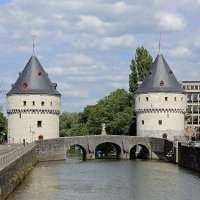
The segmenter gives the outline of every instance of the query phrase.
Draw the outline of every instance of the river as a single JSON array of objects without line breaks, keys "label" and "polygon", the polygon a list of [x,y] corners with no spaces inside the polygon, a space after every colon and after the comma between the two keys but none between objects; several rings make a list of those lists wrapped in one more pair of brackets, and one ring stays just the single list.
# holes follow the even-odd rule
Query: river
[{"label": "river", "polygon": [[181,168],[176,165],[158,161],[89,161],[85,162],[73,161],[64,161],[60,162],[55,162],[39,163],[36,167],[25,180],[9,198],[9,200],[200,200],[200,175]]}]

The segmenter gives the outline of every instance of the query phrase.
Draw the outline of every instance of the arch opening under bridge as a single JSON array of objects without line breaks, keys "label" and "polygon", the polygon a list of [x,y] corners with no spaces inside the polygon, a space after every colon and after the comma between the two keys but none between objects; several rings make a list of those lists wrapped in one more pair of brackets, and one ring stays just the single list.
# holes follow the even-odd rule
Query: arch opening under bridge
[{"label": "arch opening under bridge", "polygon": [[69,146],[71,147],[68,149],[67,148],[66,156],[67,158],[72,159],[80,160],[85,161],[87,160],[87,152],[86,150],[82,145],[78,144],[74,144]]},{"label": "arch opening under bridge", "polygon": [[140,144],[136,144],[138,145],[134,145],[130,150],[129,155],[129,159],[132,160],[139,159],[143,159],[145,160],[150,158],[150,152],[148,148],[149,147],[144,146],[146,145]]},{"label": "arch opening under bridge", "polygon": [[103,142],[105,143],[101,143],[96,146],[95,151],[95,159],[120,159],[121,157],[121,148],[118,144],[111,142]]}]

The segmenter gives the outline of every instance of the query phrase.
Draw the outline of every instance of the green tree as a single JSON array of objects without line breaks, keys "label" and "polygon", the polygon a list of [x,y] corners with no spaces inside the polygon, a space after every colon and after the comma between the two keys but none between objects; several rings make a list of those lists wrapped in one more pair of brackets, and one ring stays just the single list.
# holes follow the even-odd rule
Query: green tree
[{"label": "green tree", "polygon": [[65,112],[61,114],[60,119],[60,136],[62,137],[67,136],[82,135],[86,135],[87,133],[86,126],[82,123],[80,121],[80,113],[71,113]]},{"label": "green tree", "polygon": [[6,140],[7,140],[7,119],[1,111],[0,114],[0,143],[1,143]]},{"label": "green tree", "polygon": [[130,102],[130,96],[128,92],[123,89],[117,89],[117,90],[113,92],[109,95],[100,100],[96,105],[92,106],[87,106],[84,110],[84,111],[81,115],[81,121],[85,123],[89,134],[100,134],[101,132],[102,126],[101,128],[102,123],[106,123],[106,130],[108,134],[129,134],[129,128],[131,123],[132,115],[132,108]]},{"label": "green tree", "polygon": [[138,82],[143,80],[147,72],[152,64],[152,57],[148,51],[148,50],[141,46],[136,49],[136,51],[134,59],[131,60],[130,68],[131,72],[129,76],[129,91],[133,99],[134,95],[134,94],[138,87]]}]

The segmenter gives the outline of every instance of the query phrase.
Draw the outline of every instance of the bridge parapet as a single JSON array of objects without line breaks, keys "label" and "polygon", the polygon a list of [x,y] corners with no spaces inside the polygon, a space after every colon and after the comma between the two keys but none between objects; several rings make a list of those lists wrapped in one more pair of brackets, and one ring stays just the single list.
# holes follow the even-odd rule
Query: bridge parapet
[{"label": "bridge parapet", "polygon": [[89,135],[87,136],[83,136],[65,137],[46,140],[38,141],[37,143],[38,145],[39,159],[44,161],[45,160],[61,160],[66,158],[66,153],[69,148],[74,145],[78,145],[85,151],[87,160],[88,159],[95,159],[95,151],[98,145],[105,143],[112,143],[116,145],[120,148],[120,157],[123,159],[129,159],[130,155],[131,149],[137,145],[140,145],[146,147],[150,153],[151,157],[153,152],[154,153],[160,153],[158,154],[164,153],[165,149],[165,142],[163,139],[146,137],[129,136],[121,135],[108,135],[104,136],[100,135]]}]

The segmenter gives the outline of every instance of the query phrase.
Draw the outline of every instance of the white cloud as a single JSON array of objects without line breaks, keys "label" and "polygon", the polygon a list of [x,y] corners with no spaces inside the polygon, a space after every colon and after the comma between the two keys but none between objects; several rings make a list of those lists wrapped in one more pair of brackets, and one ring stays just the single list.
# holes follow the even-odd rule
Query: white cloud
[{"label": "white cloud", "polygon": [[132,48],[134,45],[136,40],[135,39],[132,35],[121,35],[123,36],[113,37],[106,37],[99,41],[98,44],[99,42],[98,46],[99,46],[103,49],[108,49],[118,47],[128,47]]},{"label": "white cloud", "polygon": [[169,50],[169,54],[174,57],[187,57],[191,55],[192,54],[191,50],[185,47],[177,47]]},{"label": "white cloud", "polygon": [[114,12],[116,12],[118,14],[122,14],[127,12],[128,10],[128,6],[125,2],[121,1],[117,2],[113,5],[113,7]]},{"label": "white cloud", "polygon": [[100,34],[105,34],[110,25],[108,22],[105,22],[100,19],[96,16],[82,16],[84,15],[80,16],[80,20],[77,24],[78,28],[83,31],[89,32],[90,33],[92,32]]},{"label": "white cloud", "polygon": [[186,23],[183,17],[178,16],[177,14],[165,12],[160,12],[156,14],[156,19],[158,20],[158,24],[161,29],[165,31],[179,31],[183,30],[186,26]]},{"label": "white cloud", "polygon": [[[0,3],[0,69],[3,81],[5,77],[4,74],[6,68],[6,76],[7,80],[16,80],[19,71],[23,68],[26,61],[25,59],[31,55],[32,49],[32,45],[31,34],[37,35],[36,42],[36,52],[42,63],[51,76],[52,81],[58,82],[58,88],[63,94],[64,110],[80,110],[92,100],[94,102],[116,88],[121,87],[127,88],[129,64],[137,46],[143,45],[149,49],[151,54],[155,55],[157,51],[154,44],[157,40],[160,31],[168,31],[162,39],[163,49],[172,60],[173,65],[178,69],[183,66],[182,61],[191,68],[199,65],[199,49],[200,39],[196,39],[200,32],[197,31],[199,14],[199,5],[200,0],[180,0],[176,1],[154,0],[150,1],[146,0],[137,1],[125,0],[33,0],[12,0],[2,6]],[[183,73],[182,70],[176,70],[180,80],[183,76],[195,77],[189,72]],[[199,72],[199,68],[197,67],[193,70],[197,75]]]}]

